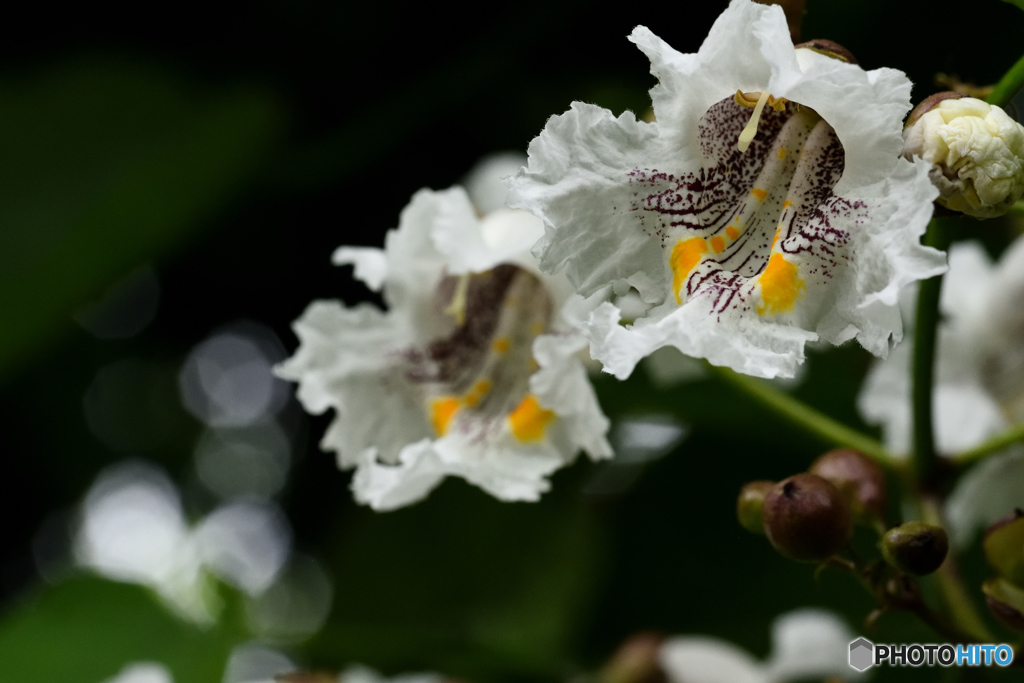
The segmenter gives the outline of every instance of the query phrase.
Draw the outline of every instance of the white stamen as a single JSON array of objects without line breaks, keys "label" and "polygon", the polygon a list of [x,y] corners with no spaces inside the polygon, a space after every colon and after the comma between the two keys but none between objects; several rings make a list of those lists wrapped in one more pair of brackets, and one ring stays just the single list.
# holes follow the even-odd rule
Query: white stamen
[{"label": "white stamen", "polygon": [[752,115],[747,124],[739,136],[738,140],[737,147],[740,152],[745,152],[756,134],[759,120],[762,111],[770,96],[768,91],[762,91],[756,104]]}]

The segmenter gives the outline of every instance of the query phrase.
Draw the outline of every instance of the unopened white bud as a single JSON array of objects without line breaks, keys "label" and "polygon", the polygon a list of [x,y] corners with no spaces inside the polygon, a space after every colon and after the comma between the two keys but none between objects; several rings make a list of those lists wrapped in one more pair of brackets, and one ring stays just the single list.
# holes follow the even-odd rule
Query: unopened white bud
[{"label": "unopened white bud", "polygon": [[980,218],[1000,216],[1024,194],[1024,128],[998,107],[977,99],[952,93],[941,93],[922,102],[911,114],[904,132],[904,157],[919,157],[932,164],[931,179],[940,192],[937,202],[946,208]]}]

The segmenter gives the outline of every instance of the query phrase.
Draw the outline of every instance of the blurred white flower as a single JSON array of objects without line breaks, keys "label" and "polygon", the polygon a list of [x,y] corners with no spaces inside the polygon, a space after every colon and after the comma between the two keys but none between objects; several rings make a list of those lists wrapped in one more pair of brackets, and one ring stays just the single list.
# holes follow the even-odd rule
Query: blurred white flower
[{"label": "blurred white flower", "polygon": [[285,357],[272,331],[258,324],[243,322],[214,334],[192,349],[181,370],[179,377],[182,403],[189,412],[209,426],[219,428],[243,427],[254,424],[280,411],[287,400],[287,385],[273,376],[272,365]]},{"label": "blurred white flower", "polygon": [[909,108],[910,81],[901,72],[889,69],[866,70],[813,49],[794,49],[782,9],[735,0],[717,21],[697,54],[680,54],[642,26],[629,37],[650,59],[660,83],[651,91],[656,123],[638,122],[630,111],[616,118],[606,109],[576,102],[564,115],[552,117],[530,147],[529,167],[514,178],[508,204],[541,216],[547,231],[535,250],[544,272],[564,271],[579,293],[586,297],[610,284],[634,287],[650,308],[624,327],[620,310],[611,302],[600,304],[584,326],[593,354],[615,377],[628,377],[639,360],[665,345],[747,374],[765,377],[792,376],[804,357],[804,344],[820,338],[837,345],[853,338],[880,357],[903,335],[896,296],[903,285],[944,271],[942,253],[919,245],[937,193],[928,180],[926,165],[902,160],[902,118]]},{"label": "blurred white flower", "polygon": [[287,656],[278,651],[256,643],[248,643],[234,648],[229,656],[222,683],[276,683],[277,677],[283,674],[294,672],[297,667]]},{"label": "blurred white flower", "polygon": [[373,289],[382,289],[389,309],[386,313],[369,304],[347,307],[336,301],[315,301],[293,326],[301,344],[293,357],[276,368],[279,376],[299,382],[298,398],[312,414],[335,408],[336,417],[320,445],[337,453],[340,468],[357,468],[352,484],[356,499],[378,510],[394,509],[422,499],[447,476],[459,476],[503,500],[535,500],[550,487],[546,477],[584,450],[593,458],[609,457],[611,451],[604,436],[608,427],[577,353],[587,344],[573,326],[589,309],[563,279],[540,275],[529,249],[543,233],[539,220],[524,212],[500,209],[479,218],[465,191],[457,187],[442,192],[420,190],[401,214],[399,227],[387,234],[384,249],[342,247],[334,253],[335,264],[355,264],[355,275]]},{"label": "blurred white flower", "polygon": [[[1019,304],[1024,294],[1024,239],[1014,242],[995,266],[980,244],[972,242],[954,244],[949,253],[950,269],[943,284],[940,307],[943,317],[938,333],[933,412],[938,451],[945,455],[971,448],[1024,418],[1024,311]],[[1017,448],[1005,454],[989,458],[965,475],[949,500],[946,511],[953,542],[959,545],[968,542],[973,532],[1024,504],[1024,454]],[[895,454],[906,454],[911,446],[911,343],[896,349],[889,359],[872,366],[858,399],[858,408],[867,421],[881,425],[885,444]]]},{"label": "blurred white flower", "polygon": [[137,662],[126,665],[114,678],[107,679],[104,683],[173,683],[173,677],[170,672],[164,665],[153,662]]},{"label": "blurred white flower", "polygon": [[401,674],[391,677],[387,677],[370,668],[359,665],[352,665],[338,675],[338,683],[443,683],[444,677],[435,673],[413,673]]},{"label": "blurred white flower", "polygon": [[197,525],[194,536],[203,564],[224,581],[251,595],[258,595],[269,587],[286,563],[291,550],[291,530],[286,517],[274,503],[237,500],[218,507]]},{"label": "blurred white flower", "polygon": [[204,591],[205,579],[199,554],[189,527],[184,518],[177,489],[160,468],[140,462],[129,462],[111,467],[101,473],[89,491],[81,508],[81,519],[74,542],[74,553],[77,563],[113,580],[143,585],[154,589],[172,609],[183,617],[199,622],[211,622],[216,608]]},{"label": "blurred white flower", "polygon": [[705,636],[679,636],[667,639],[660,648],[660,663],[670,683],[778,683],[831,677],[841,680],[856,680],[863,677],[848,665],[848,646],[855,637],[842,620],[830,612],[814,609],[803,609],[780,615],[772,625],[772,652],[766,661],[759,661],[742,649],[725,641]]},{"label": "blurred white flower", "polygon": [[221,605],[210,587],[212,575],[251,595],[258,595],[272,585],[290,555],[290,528],[282,513],[272,503],[236,502],[221,506],[193,527],[185,519],[177,489],[160,468],[140,462],[128,462],[108,468],[97,477],[82,506],[73,548],[76,563],[112,580],[151,587],[179,616],[201,623],[212,622]]},{"label": "blurred white flower", "polygon": [[519,152],[508,151],[491,154],[480,159],[466,175],[462,183],[473,205],[482,216],[506,207],[506,201],[508,189],[508,180],[518,172],[527,162],[526,156]]}]

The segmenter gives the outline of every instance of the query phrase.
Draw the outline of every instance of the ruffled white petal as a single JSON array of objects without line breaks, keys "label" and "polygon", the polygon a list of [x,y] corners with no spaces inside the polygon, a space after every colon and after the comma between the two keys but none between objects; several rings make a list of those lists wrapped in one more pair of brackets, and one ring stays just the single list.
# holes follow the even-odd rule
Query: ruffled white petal
[{"label": "ruffled white petal", "polygon": [[[654,302],[663,297],[668,284],[665,277],[661,246],[640,231],[634,230],[634,222],[627,211],[635,191],[622,178],[630,169],[669,161],[675,151],[658,135],[658,125],[636,121],[631,111],[615,119],[609,111],[592,105],[575,103],[564,115],[551,117],[542,133],[529,144],[529,172],[521,171],[509,192],[509,206],[526,209],[545,221],[545,236],[534,248],[543,272],[558,272],[565,268],[565,274],[582,296],[589,296],[608,284],[623,281],[636,288],[645,301]],[[551,226],[559,226],[557,239]],[[610,253],[616,253],[618,258],[607,258]]]},{"label": "ruffled white petal", "polygon": [[448,474],[434,451],[431,440],[426,439],[402,448],[396,464],[384,464],[379,462],[372,451],[364,451],[350,485],[357,501],[368,505],[378,511],[388,511],[418,502],[426,497]]},{"label": "ruffled white petal", "polygon": [[670,683],[770,683],[770,679],[757,661],[748,653],[735,645],[715,638],[696,636],[670,638],[665,641],[659,653],[659,662]]},{"label": "ruffled white petal", "polygon": [[540,367],[530,379],[530,388],[543,406],[559,414],[562,433],[564,458],[572,458],[577,448],[582,448],[594,460],[612,457],[612,451],[606,437],[610,423],[601,410],[595,393],[578,355],[586,346],[586,340],[582,335],[570,333],[561,335],[541,335],[534,343],[534,355]]},{"label": "ruffled white petal", "polygon": [[641,358],[664,346],[672,345],[686,355],[706,359],[714,365],[725,366],[746,374],[768,378],[779,376],[793,377],[797,364],[804,362],[803,344],[818,338],[814,334],[798,328],[753,320],[736,316],[720,323],[710,314],[708,305],[678,307],[660,319],[652,315],[637,321],[632,327],[621,327],[619,310],[606,301],[596,309],[583,329],[590,340],[592,355],[603,363],[605,370],[620,379],[627,379]]},{"label": "ruffled white petal", "polygon": [[848,201],[862,202],[869,207],[869,220],[859,225],[849,276],[850,282],[836,281],[834,288],[839,293],[834,308],[818,323],[817,331],[823,339],[838,344],[852,337],[850,326],[856,329],[856,338],[863,347],[875,355],[885,358],[891,342],[898,342],[903,338],[898,293],[909,283],[944,273],[947,269],[944,254],[934,249],[922,247],[920,241],[932,213],[931,203],[936,194],[922,165],[916,165],[900,160],[888,178],[849,195]]},{"label": "ruffled white petal", "polygon": [[386,255],[381,249],[366,247],[352,247],[344,246],[336,249],[332,256],[332,264],[337,265],[354,265],[354,277],[362,281],[373,291],[380,291],[388,274],[388,264]]}]

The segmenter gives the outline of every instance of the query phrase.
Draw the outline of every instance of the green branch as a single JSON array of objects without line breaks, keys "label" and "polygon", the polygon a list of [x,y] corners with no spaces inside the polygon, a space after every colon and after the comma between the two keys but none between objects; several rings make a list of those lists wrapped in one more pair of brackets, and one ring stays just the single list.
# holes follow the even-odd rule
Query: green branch
[{"label": "green branch", "polygon": [[[939,319],[939,308],[942,280],[941,275],[922,281],[919,288],[916,313],[912,370],[913,451],[912,456],[913,470],[918,483],[927,487],[934,479],[938,466],[938,458],[935,450],[933,418],[933,388],[937,330]],[[941,220],[933,219],[930,223],[923,241],[924,245],[944,250],[948,247],[949,241],[948,231]]]},{"label": "green branch", "polygon": [[1024,441],[1024,423],[1020,423],[1006,431],[970,449],[961,452],[951,457],[952,462],[958,465],[967,465],[1008,447]]},{"label": "green branch", "polygon": [[1004,75],[996,85],[986,99],[988,103],[1002,106],[1008,103],[1024,85],[1024,57],[1021,57]]},{"label": "green branch", "polygon": [[859,451],[891,469],[899,469],[901,463],[895,459],[879,442],[833,419],[761,380],[737,373],[727,368],[708,365],[714,374],[798,427],[821,438],[825,441],[836,446],[849,448]]},{"label": "green branch", "polygon": [[[935,574],[936,579],[948,611],[949,616],[955,625],[971,637],[974,641],[986,643],[997,642],[979,614],[961,577],[952,552],[950,552],[945,561]],[[921,501],[921,510],[925,521],[931,524],[946,527],[942,518],[940,505],[934,498],[926,497]]]}]

